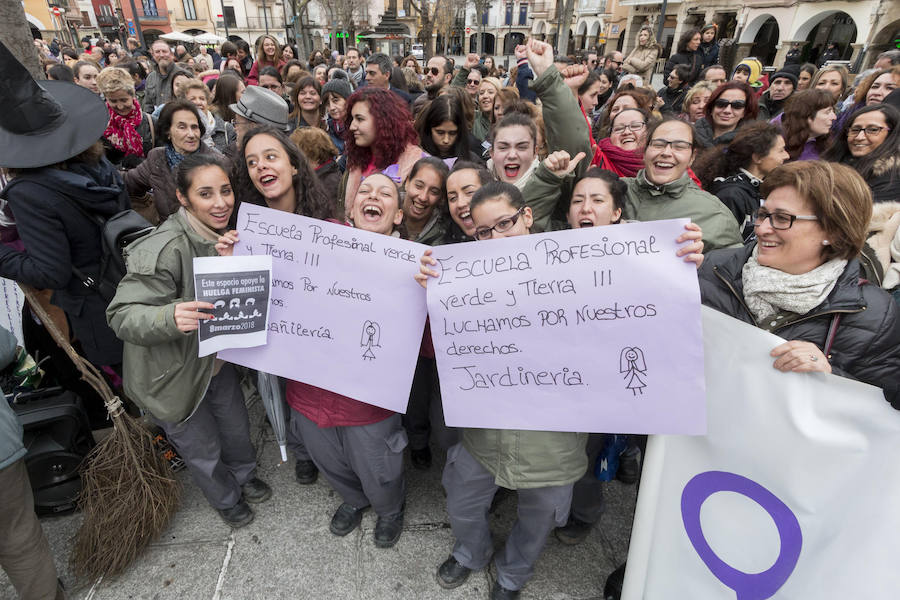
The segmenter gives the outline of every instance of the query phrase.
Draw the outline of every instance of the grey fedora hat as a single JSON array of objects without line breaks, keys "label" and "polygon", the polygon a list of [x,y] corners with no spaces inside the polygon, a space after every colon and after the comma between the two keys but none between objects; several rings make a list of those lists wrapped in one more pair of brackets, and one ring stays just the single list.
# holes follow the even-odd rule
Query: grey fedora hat
[{"label": "grey fedora hat", "polygon": [[255,123],[269,125],[285,130],[289,130],[288,103],[273,91],[257,86],[248,86],[237,103],[228,106],[235,113]]}]

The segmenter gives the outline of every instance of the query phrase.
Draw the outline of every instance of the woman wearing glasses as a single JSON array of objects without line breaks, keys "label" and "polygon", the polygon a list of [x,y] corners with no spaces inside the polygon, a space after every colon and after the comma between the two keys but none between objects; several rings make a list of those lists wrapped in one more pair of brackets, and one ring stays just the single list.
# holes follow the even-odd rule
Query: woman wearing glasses
[{"label": "woman wearing glasses", "polygon": [[644,166],[643,161],[649,115],[648,111],[638,108],[625,108],[612,117],[610,137],[601,139],[598,143],[599,148],[591,164],[612,172],[621,177],[634,177]]},{"label": "woman wearing glasses", "polygon": [[704,110],[705,116],[697,121],[695,125],[698,139],[703,148],[730,143],[736,134],[736,130],[742,125],[756,120],[758,113],[758,101],[755,94],[748,84],[742,82],[732,81],[719,86],[711,95]]},{"label": "woman wearing glasses", "polygon": [[848,166],[820,161],[802,161],[781,166],[770,174],[761,188],[766,201],[753,219],[758,241],[739,248],[709,253],[699,272],[702,303],[789,340],[772,348],[773,367],[784,372],[824,372],[849,377],[880,387],[895,409],[900,407],[900,309],[883,290],[862,280],[858,257],[865,241],[872,210],[871,194],[863,178]]},{"label": "woman wearing glasses", "polygon": [[627,220],[650,221],[687,217],[702,228],[704,247],[708,250],[740,245],[742,240],[738,226],[733,215],[716,197],[700,189],[692,180],[687,171],[699,148],[692,125],[673,118],[669,118],[650,126],[647,133],[647,144],[644,154],[644,168],[634,177],[624,179],[628,190],[622,217]]},{"label": "woman wearing glasses", "polygon": [[892,106],[884,104],[863,107],[853,115],[835,138],[833,146],[822,156],[826,160],[838,162],[852,166],[864,179],[872,190],[874,202],[900,201],[900,159],[897,155],[900,150],[900,130],[898,124],[900,113]]}]

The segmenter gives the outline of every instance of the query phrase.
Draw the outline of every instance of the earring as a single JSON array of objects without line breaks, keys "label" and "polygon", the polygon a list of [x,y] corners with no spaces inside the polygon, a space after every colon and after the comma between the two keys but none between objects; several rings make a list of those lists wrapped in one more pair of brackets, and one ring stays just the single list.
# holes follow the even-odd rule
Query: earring
[{"label": "earring", "polygon": [[831,244],[830,243],[828,240],[823,240],[822,243],[823,246],[827,246]]}]

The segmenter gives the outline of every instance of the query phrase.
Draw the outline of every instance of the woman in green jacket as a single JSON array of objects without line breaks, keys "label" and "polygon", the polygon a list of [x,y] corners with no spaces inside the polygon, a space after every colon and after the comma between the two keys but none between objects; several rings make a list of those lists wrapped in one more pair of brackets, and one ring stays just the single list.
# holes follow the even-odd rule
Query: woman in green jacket
[{"label": "woman in green jacket", "polygon": [[194,301],[193,257],[217,256],[216,242],[226,230],[235,203],[227,167],[217,155],[197,153],[185,158],[176,171],[176,195],[181,207],[154,232],[130,246],[126,252],[127,272],[108,308],[107,317],[111,327],[124,344],[124,384],[127,395],[153,416],[184,460],[196,484],[226,523],[236,528],[250,523],[255,515],[247,504],[266,501],[272,494],[268,485],[256,477],[256,453],[250,438],[249,421],[235,368],[211,355],[199,358],[197,332],[200,321],[212,318],[213,303]]}]

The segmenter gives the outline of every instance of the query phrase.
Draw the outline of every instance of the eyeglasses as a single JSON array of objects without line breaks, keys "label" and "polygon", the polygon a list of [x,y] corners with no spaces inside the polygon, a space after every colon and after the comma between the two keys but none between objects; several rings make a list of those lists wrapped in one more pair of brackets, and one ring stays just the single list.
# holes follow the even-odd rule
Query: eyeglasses
[{"label": "eyeglasses", "polygon": [[615,127],[612,129],[612,133],[623,133],[627,129],[633,132],[639,131],[645,128],[646,124],[645,122],[634,122],[629,124]]},{"label": "eyeglasses", "polygon": [[430,68],[426,68],[426,72],[431,72],[429,73],[433,76],[437,76],[441,73],[441,69],[440,69],[436,67],[432,67]]},{"label": "eyeglasses", "polygon": [[715,101],[714,106],[717,108],[724,109],[730,106],[736,110],[741,110],[745,108],[747,103],[743,100],[730,101],[720,98]]},{"label": "eyeglasses", "polygon": [[672,141],[660,138],[652,139],[648,144],[649,147],[659,150],[662,150],[669,146],[678,151],[684,151],[692,149],[693,145],[692,142],[681,140],[676,140]]},{"label": "eyeglasses", "polygon": [[777,230],[786,230],[790,229],[796,220],[814,221],[818,220],[818,217],[809,215],[794,215],[782,212],[767,212],[764,208],[760,208],[754,213],[753,220],[755,228],[761,226],[766,219],[768,219],[772,227]]},{"label": "eyeglasses", "polygon": [[276,90],[280,88],[282,84],[264,84],[260,86],[264,88],[271,90]]},{"label": "eyeglasses", "polygon": [[478,240],[486,240],[491,238],[494,231],[501,233],[508,231],[515,226],[525,207],[523,206],[516,211],[512,216],[504,218],[497,222],[494,226],[485,228],[479,228],[475,230],[474,237]]},{"label": "eyeglasses", "polygon": [[848,138],[854,138],[858,136],[861,131],[868,137],[877,136],[882,130],[887,129],[890,133],[890,129],[884,126],[871,125],[866,127],[854,126],[849,128],[847,134]]},{"label": "eyeglasses", "polygon": [[609,58],[608,62],[615,65],[620,66],[622,65],[624,61],[617,61],[610,59]]},{"label": "eyeglasses", "polygon": [[479,79],[467,79],[466,83],[468,84],[466,85],[479,85],[481,80]]}]

